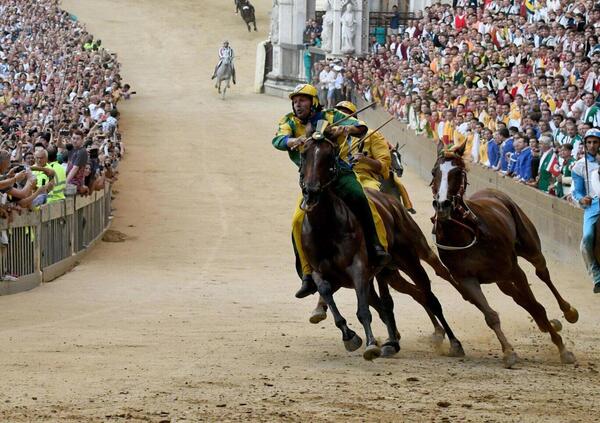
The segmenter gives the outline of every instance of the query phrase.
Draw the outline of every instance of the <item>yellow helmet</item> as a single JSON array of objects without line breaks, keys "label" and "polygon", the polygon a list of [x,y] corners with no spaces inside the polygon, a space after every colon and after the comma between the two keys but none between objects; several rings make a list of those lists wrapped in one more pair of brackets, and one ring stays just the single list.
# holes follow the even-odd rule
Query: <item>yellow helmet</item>
[{"label": "yellow helmet", "polygon": [[357,112],[357,108],[356,105],[349,101],[342,101],[335,105],[335,107],[336,109],[343,108],[348,110],[353,114]]},{"label": "yellow helmet", "polygon": [[312,98],[312,102],[313,107],[319,106],[318,91],[313,85],[309,84],[298,84],[295,88],[289,95],[289,99],[293,99],[295,96],[302,95],[308,96]]}]

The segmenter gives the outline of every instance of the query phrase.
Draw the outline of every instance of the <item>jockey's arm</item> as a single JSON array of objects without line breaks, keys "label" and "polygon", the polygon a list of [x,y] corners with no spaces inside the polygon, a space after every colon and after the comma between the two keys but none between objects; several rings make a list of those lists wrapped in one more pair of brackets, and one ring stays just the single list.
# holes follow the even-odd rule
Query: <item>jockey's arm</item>
[{"label": "jockey's arm", "polygon": [[368,161],[366,161],[374,171],[386,179],[388,176],[391,164],[391,158],[387,140],[386,140],[382,134],[378,132],[374,132],[370,137],[370,156]]},{"label": "jockey's arm", "polygon": [[571,194],[572,194],[573,199],[580,203],[580,200],[586,197],[586,193],[585,182],[583,177],[577,173],[573,172],[572,175],[573,189]]}]

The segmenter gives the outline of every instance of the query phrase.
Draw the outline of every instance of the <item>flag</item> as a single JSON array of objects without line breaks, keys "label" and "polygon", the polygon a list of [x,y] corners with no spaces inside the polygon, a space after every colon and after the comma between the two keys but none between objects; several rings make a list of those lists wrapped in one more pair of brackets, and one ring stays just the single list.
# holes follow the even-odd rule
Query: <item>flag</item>
[{"label": "flag", "polygon": [[551,174],[556,177],[561,174],[561,166],[559,162],[559,157],[554,152],[553,155],[546,169]]},{"label": "flag", "polygon": [[535,0],[525,0],[524,5],[525,3],[525,8],[528,14],[533,15],[535,12]]}]

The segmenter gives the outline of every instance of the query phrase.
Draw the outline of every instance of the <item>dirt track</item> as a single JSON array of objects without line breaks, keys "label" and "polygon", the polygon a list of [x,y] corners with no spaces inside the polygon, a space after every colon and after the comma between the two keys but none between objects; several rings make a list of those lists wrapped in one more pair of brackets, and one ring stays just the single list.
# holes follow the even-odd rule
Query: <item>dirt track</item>
[{"label": "dirt track", "polygon": [[[396,295],[396,315],[402,335],[402,350],[396,359],[365,362],[359,352],[347,354],[331,318],[314,327],[307,322],[315,298],[299,301],[292,297],[297,285],[289,236],[290,218],[297,191],[297,172],[284,154],[269,145],[277,121],[289,108],[288,101],[252,94],[255,44],[267,36],[269,0],[256,1],[260,32],[248,34],[231,1],[70,0],[63,3],[110,49],[119,53],[125,78],[140,94],[123,107],[123,127],[128,149],[120,180],[113,227],[132,237],[123,244],[100,243],[72,273],[30,292],[0,299],[0,421],[199,421],[302,421],[597,421],[600,414],[599,296],[594,297],[581,265],[573,269],[550,262],[550,270],[564,296],[580,310],[580,323],[565,326],[562,335],[579,360],[577,367],[560,365],[556,349],[518,306],[491,287],[490,303],[499,311],[505,331],[523,360],[514,370],[502,369],[499,345],[479,313],[446,284],[434,278],[434,289],[468,355],[463,359],[447,358],[435,352],[427,341],[432,328],[425,314],[409,298]],[[208,80],[221,39],[228,37],[237,53],[238,84],[225,102],[218,99]],[[429,232],[430,196],[427,184],[408,172],[406,181],[415,200],[420,227]],[[352,292],[338,294],[340,308],[354,327],[358,326]],[[559,309],[541,282],[531,277],[533,289],[554,318]],[[375,331],[384,336],[383,327],[378,324]]]}]

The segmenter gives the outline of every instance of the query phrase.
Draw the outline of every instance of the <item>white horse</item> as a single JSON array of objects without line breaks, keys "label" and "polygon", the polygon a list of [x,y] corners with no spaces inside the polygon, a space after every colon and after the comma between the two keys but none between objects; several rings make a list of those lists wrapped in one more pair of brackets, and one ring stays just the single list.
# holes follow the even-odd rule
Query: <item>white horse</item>
[{"label": "white horse", "polygon": [[[218,68],[216,74],[216,81],[215,88],[217,88],[220,95],[221,93],[223,100],[225,97],[226,91],[230,86],[230,82],[232,77],[233,67],[232,58],[227,56],[222,59],[221,63]],[[221,90],[221,85],[223,81],[227,81],[225,87]]]}]

